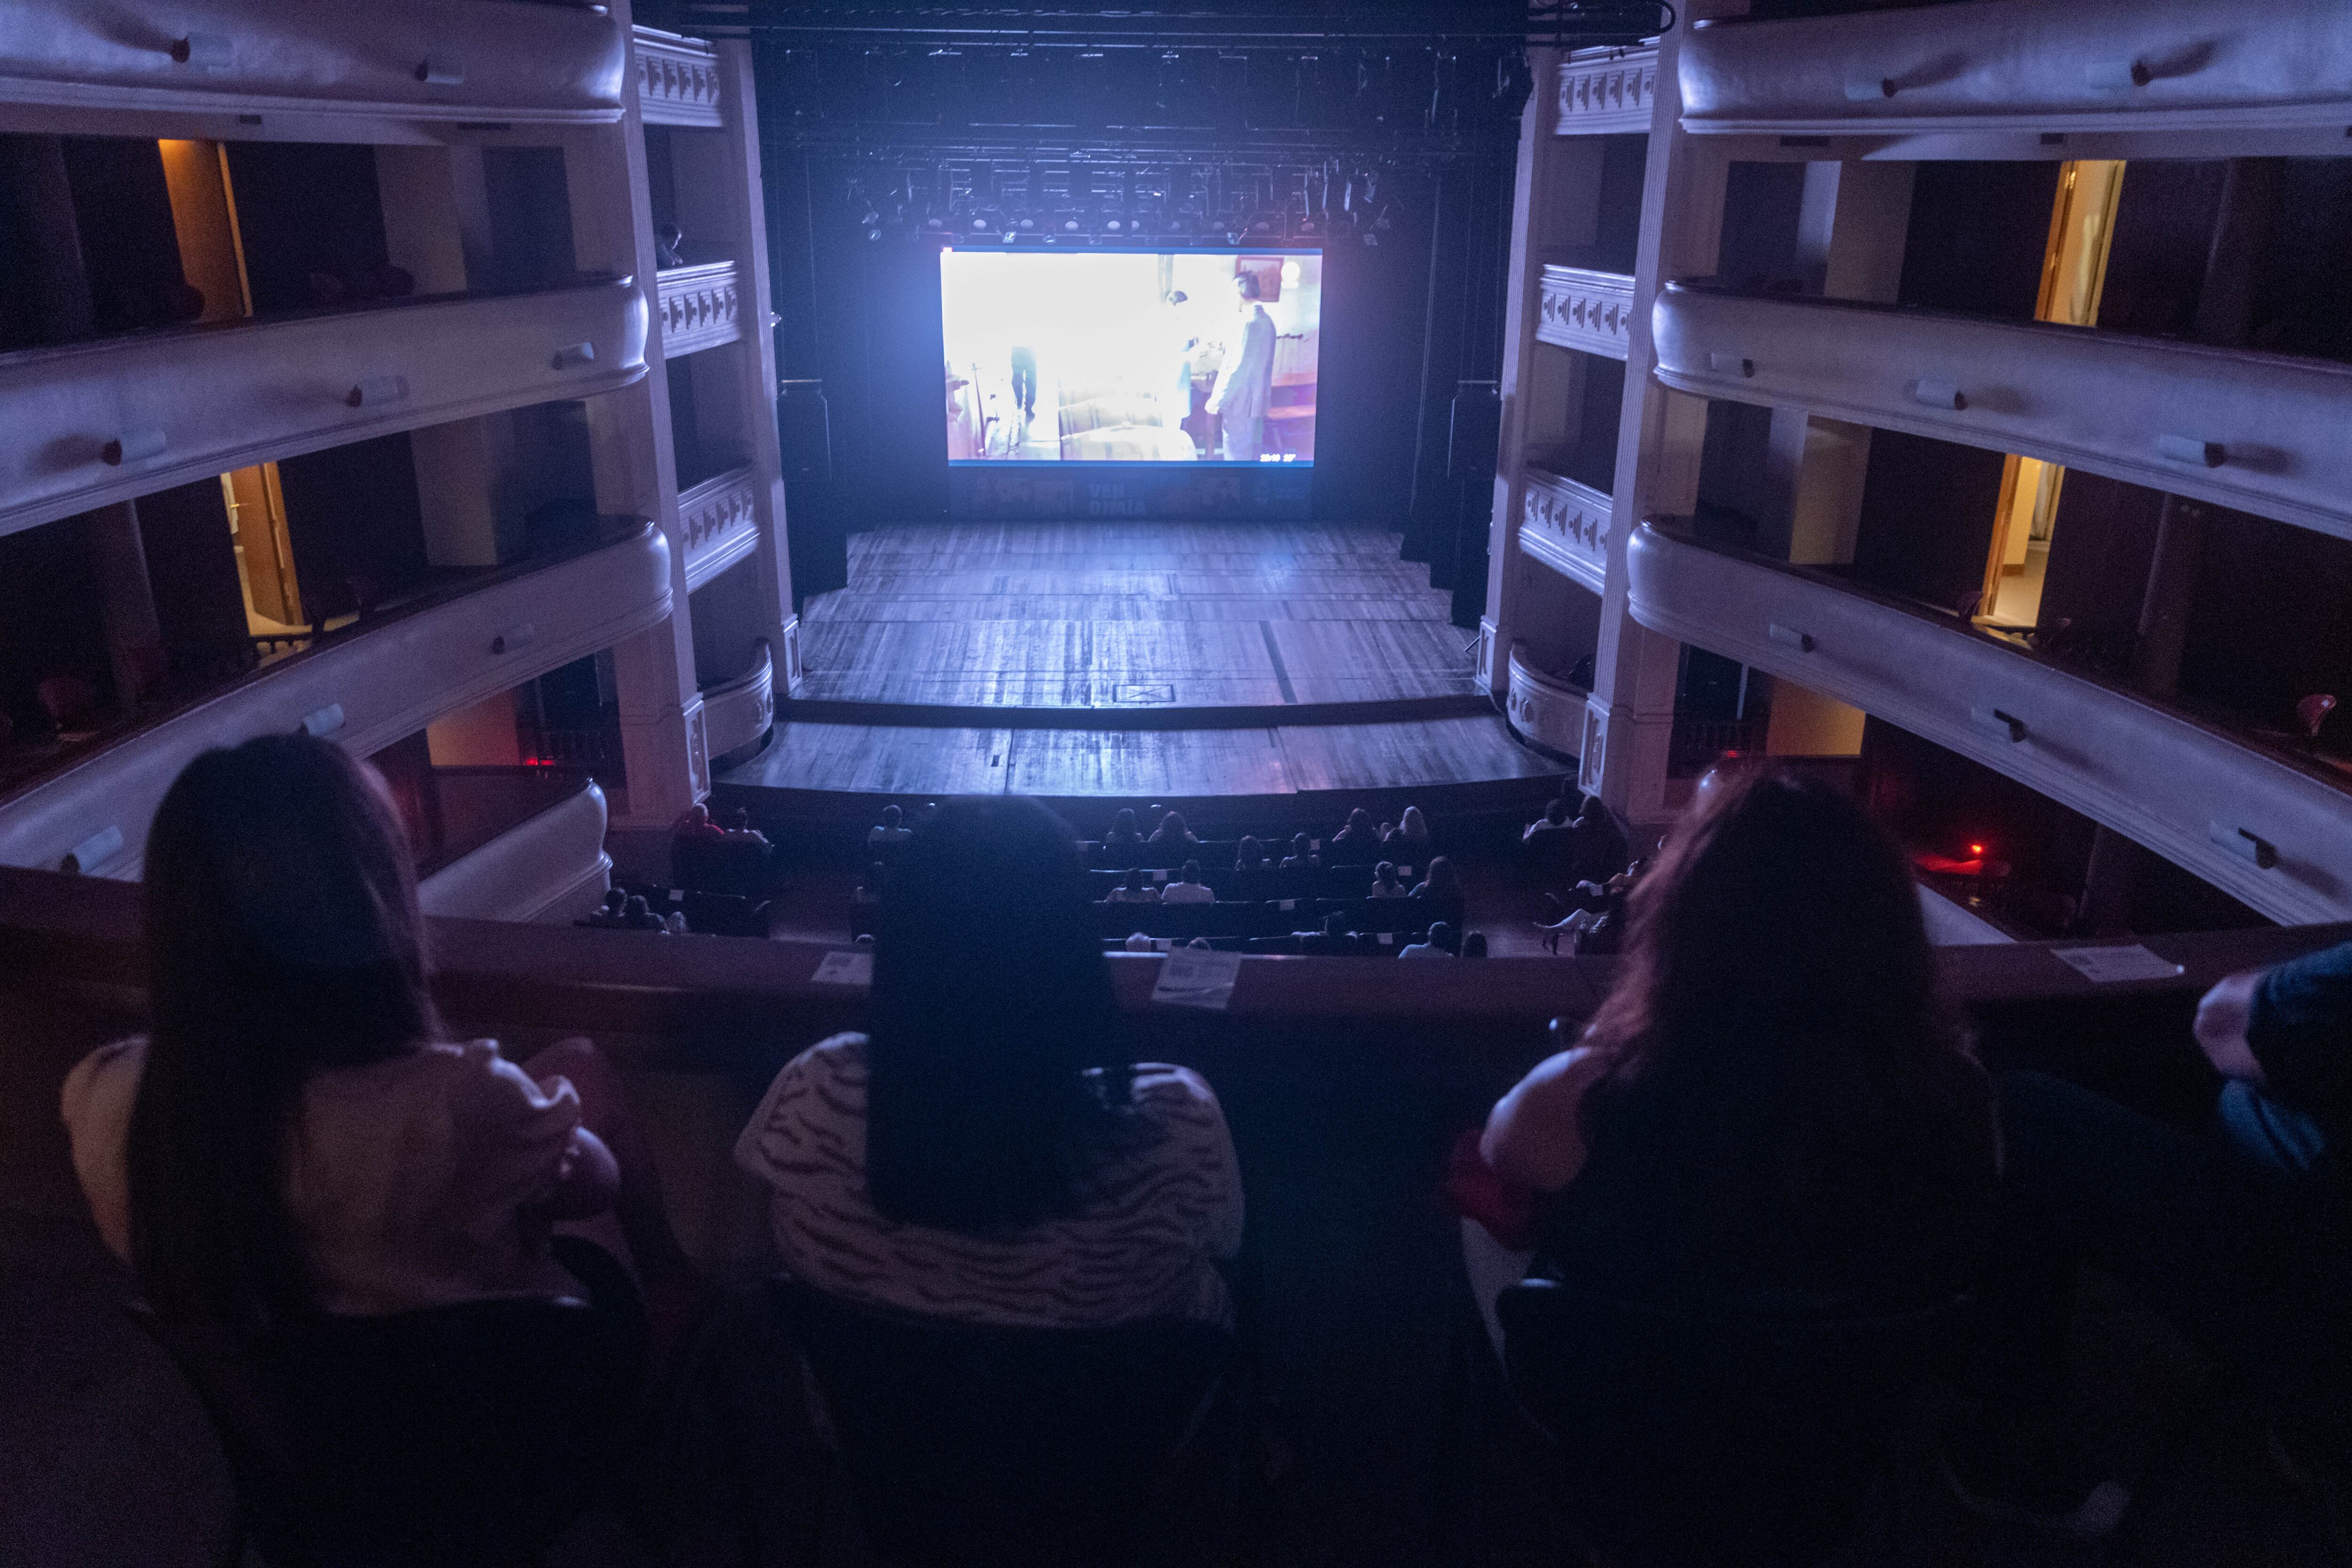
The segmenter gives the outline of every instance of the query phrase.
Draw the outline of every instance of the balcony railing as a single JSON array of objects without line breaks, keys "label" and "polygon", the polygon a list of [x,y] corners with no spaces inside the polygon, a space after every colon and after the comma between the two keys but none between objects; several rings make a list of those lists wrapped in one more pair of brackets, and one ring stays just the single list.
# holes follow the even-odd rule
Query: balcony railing
[{"label": "balcony railing", "polygon": [[1557,74],[1555,131],[1561,136],[1649,132],[1655,102],[1659,51],[1653,46],[1640,48],[1600,48],[1573,51],[1561,60]]},{"label": "balcony railing", "polygon": [[2058,665],[1958,618],[1885,597],[1822,574],[1702,543],[1646,523],[1629,541],[1630,609],[1643,626],[1796,681],[1990,766],[2151,848],[2272,918],[2289,922],[2352,917],[2352,784],[2333,770]]},{"label": "balcony railing", "polygon": [[635,88],[645,123],[713,128],[723,124],[721,79],[714,48],[706,42],[639,26],[635,29],[633,46]]},{"label": "balcony railing", "polygon": [[756,743],[769,730],[774,720],[773,669],[770,643],[764,637],[756,641],[754,663],[742,674],[702,690],[708,750],[714,762]]},{"label": "balcony railing", "polygon": [[1540,283],[1540,304],[1537,335],[1542,342],[1622,361],[1628,358],[1634,282],[1630,276],[1546,264]]},{"label": "balcony railing", "polygon": [[1512,725],[1526,738],[1563,758],[1575,758],[1581,751],[1588,692],[1557,676],[1527,664],[1518,647],[1510,649],[1507,713]]},{"label": "balcony railing", "polygon": [[1605,593],[1613,499],[1579,481],[1533,467],[1526,471],[1518,540],[1522,552],[1598,594]]},{"label": "balcony railing", "polygon": [[0,357],[0,534],[257,463],[382,435],[555,399],[584,397],[630,384],[645,374],[646,304],[631,280],[625,278],[501,296],[446,296],[236,324],[183,328]]},{"label": "balcony railing", "polygon": [[1676,282],[1661,292],[1653,312],[1659,380],[1681,392],[1753,404],[1800,406],[1817,415],[2053,461],[2348,538],[2352,528],[2352,366],[2048,323],[1999,321],[1916,309],[1743,293]]},{"label": "balcony railing", "polygon": [[739,340],[742,334],[742,306],[749,294],[734,261],[723,261],[661,270],[657,277],[657,318],[664,357],[676,358]]},{"label": "balcony railing", "polygon": [[423,878],[418,888],[420,905],[428,915],[514,921],[571,922],[595,909],[608,887],[612,864],[604,848],[607,817],[605,796],[594,781],[583,779]]},{"label": "balcony railing", "polygon": [[[223,115],[339,121],[373,120],[558,124],[614,121],[623,113],[624,37],[605,9],[486,2],[455,6],[441,0],[320,0],[264,4],[249,0],[177,0],[166,8],[129,8],[74,0],[11,0],[7,26],[0,29],[0,97],[8,130],[60,128],[42,109],[107,119],[115,134],[126,133],[124,115],[142,115],[138,133],[218,135]],[[186,128],[167,123],[175,115],[197,118]]]},{"label": "balcony railing", "polygon": [[360,755],[372,753],[446,715],[659,624],[671,608],[667,544],[651,524],[635,523],[624,537],[551,563],[529,563],[326,637],[206,698],[97,747],[0,802],[0,865],[71,868],[103,875],[137,876],[150,818],[166,789],[189,759],[210,747],[299,728],[334,737]]},{"label": "balcony railing", "polygon": [[[1688,33],[1678,58],[1684,128],[1694,132],[1856,135],[1934,132],[2318,132],[2338,137],[2352,114],[2352,13],[2309,0],[2245,0],[2221,7],[2203,0],[1978,0],[1971,4],[1753,22],[1703,22]],[[2043,156],[2084,156],[2056,142]]]},{"label": "balcony railing", "polygon": [[678,539],[686,555],[688,585],[696,588],[754,551],[758,538],[757,470],[747,464],[718,476],[680,493],[678,504]]}]

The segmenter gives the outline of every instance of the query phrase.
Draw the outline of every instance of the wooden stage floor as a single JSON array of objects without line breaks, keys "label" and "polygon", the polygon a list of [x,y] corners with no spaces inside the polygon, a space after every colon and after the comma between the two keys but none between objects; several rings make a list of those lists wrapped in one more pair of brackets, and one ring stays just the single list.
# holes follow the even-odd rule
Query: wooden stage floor
[{"label": "wooden stage floor", "polygon": [[1429,587],[1426,566],[1400,560],[1397,532],[1318,524],[1110,523],[892,526],[852,536],[847,587],[809,599],[802,613],[803,701],[1065,709],[1260,707],[1409,700],[1475,695],[1474,635],[1449,623],[1450,596]]}]

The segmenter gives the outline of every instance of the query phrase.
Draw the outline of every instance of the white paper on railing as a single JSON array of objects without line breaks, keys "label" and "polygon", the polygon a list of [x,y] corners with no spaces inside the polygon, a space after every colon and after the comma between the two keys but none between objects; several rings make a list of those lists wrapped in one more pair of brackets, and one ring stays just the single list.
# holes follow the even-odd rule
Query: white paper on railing
[{"label": "white paper on railing", "polygon": [[812,977],[813,983],[870,988],[873,979],[874,954],[869,951],[835,951],[827,953],[818,965]]},{"label": "white paper on railing", "polygon": [[2053,955],[2083,974],[2087,979],[2097,984],[2175,978],[2184,973],[2184,966],[2164,959],[2141,943],[2120,946],[2100,946],[2053,950]]},{"label": "white paper on railing", "polygon": [[1169,952],[1163,962],[1152,994],[1152,1001],[1167,1005],[1221,1010],[1228,1009],[1238,972],[1240,953],[1179,947]]}]

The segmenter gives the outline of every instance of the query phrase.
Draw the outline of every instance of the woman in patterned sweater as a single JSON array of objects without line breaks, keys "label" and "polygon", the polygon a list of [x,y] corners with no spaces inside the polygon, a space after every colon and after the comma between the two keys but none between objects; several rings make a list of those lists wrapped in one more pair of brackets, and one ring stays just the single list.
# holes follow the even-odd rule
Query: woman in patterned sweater
[{"label": "woman in patterned sweater", "polygon": [[1225,1321],[1231,1309],[1217,1261],[1234,1256],[1242,1237],[1243,1198],[1234,1151],[1213,1092],[1189,1068],[1131,1062],[1073,843],[1058,820],[1034,801],[1002,797],[951,803],[913,837],[886,892],[877,924],[871,1033],[834,1036],[782,1068],[738,1143],[737,1161],[771,1186],[771,1226],[790,1271],[815,1288],[861,1302],[966,1321],[1029,1326],[1097,1325],[1162,1316]]}]

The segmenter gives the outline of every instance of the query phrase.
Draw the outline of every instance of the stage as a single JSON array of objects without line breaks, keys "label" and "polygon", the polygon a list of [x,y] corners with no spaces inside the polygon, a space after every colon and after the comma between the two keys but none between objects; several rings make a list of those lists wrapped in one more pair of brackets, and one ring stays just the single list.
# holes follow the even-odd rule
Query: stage
[{"label": "stage", "polygon": [[1561,768],[1517,743],[1475,681],[1472,634],[1449,623],[1450,596],[1429,587],[1426,566],[1399,559],[1400,535],[1377,529],[1309,524],[970,523],[883,528],[852,537],[848,586],[803,605],[802,692],[778,708],[774,739],[763,752],[716,779],[723,798],[791,815],[822,815],[822,801],[1010,792],[1078,802],[1277,804],[1316,818],[1347,796],[1436,788],[1509,810],[1545,794]]}]

